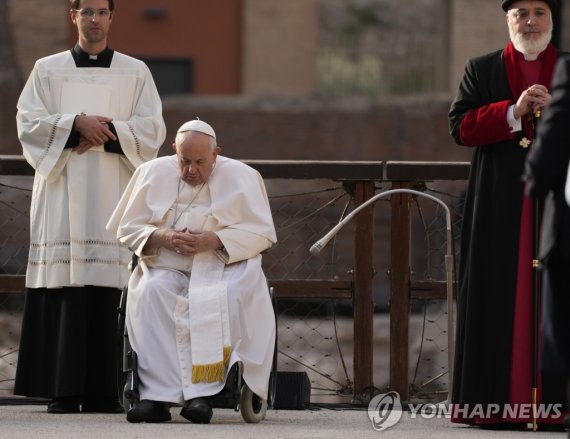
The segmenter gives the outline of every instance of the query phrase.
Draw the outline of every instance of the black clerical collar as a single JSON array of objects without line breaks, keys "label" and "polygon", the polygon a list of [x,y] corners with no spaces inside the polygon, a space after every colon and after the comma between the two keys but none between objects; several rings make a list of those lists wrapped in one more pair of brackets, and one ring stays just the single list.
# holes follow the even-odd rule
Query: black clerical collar
[{"label": "black clerical collar", "polygon": [[70,50],[74,60],[77,68],[96,67],[109,68],[112,60],[114,51],[108,47],[106,48],[96,56],[91,56],[80,47],[77,43],[74,48]]}]

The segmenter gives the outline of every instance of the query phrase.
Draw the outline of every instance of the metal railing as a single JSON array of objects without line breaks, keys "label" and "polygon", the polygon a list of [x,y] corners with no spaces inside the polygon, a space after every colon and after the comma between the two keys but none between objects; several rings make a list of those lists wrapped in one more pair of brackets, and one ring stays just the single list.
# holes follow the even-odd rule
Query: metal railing
[{"label": "metal railing", "polygon": [[[375,247],[375,209],[370,205],[355,215],[352,242],[351,269],[328,277],[310,276],[299,278],[272,276],[272,268],[265,270],[278,300],[325,300],[350,302],[353,322],[353,400],[367,401],[373,396],[374,388],[373,320],[375,309],[374,297],[375,271],[374,261]],[[413,193],[404,191],[391,195],[389,202],[390,243],[388,276],[389,288],[390,345],[389,350],[389,388],[398,392],[404,402],[410,397],[409,360],[410,317],[413,301],[447,300],[446,280],[435,280],[430,276],[423,276],[418,280],[412,269],[412,212],[415,200]],[[468,177],[469,164],[464,162],[418,162],[278,161],[250,161],[244,161],[259,171],[267,182],[284,180],[333,181],[349,194],[352,207],[357,208],[376,195],[379,183],[389,189],[412,189],[425,191],[429,182],[464,182]],[[32,176],[33,171],[21,156],[0,156],[0,176]],[[20,274],[0,273],[0,293],[21,293],[25,291],[24,276]],[[310,245],[341,218],[336,218],[307,238],[305,250],[308,255]],[[277,249],[277,265],[284,260]]]}]

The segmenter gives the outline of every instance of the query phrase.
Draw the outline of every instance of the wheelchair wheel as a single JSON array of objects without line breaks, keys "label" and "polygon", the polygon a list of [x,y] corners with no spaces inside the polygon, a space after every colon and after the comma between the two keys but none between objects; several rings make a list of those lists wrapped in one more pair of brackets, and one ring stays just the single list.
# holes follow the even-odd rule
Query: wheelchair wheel
[{"label": "wheelchair wheel", "polygon": [[[275,335],[275,342],[273,354],[272,366],[270,374],[269,382],[267,403],[268,409],[272,410],[274,407],[276,393],[277,375],[277,362],[278,346],[277,329]],[[277,318],[277,300],[275,292],[273,287],[270,287],[269,292],[273,308],[276,330],[278,325]]]},{"label": "wheelchair wheel", "polygon": [[124,393],[126,383],[128,380],[128,373],[126,370],[126,354],[128,350],[128,341],[125,328],[125,317],[127,293],[127,287],[124,287],[121,295],[119,307],[117,309],[118,314],[117,353],[118,351],[117,358],[118,362],[117,367],[117,386],[119,401],[126,413],[131,406],[125,398]]},{"label": "wheelchair wheel", "polygon": [[267,401],[260,398],[244,383],[241,390],[240,399],[240,412],[245,422],[250,423],[258,423],[265,418],[267,409]]}]

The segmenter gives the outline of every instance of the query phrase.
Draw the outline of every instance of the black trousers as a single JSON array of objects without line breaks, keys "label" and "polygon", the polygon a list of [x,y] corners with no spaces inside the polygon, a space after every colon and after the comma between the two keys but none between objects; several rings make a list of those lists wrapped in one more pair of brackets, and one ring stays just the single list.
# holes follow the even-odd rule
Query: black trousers
[{"label": "black trousers", "polygon": [[542,335],[542,366],[543,370],[570,378],[570,279],[567,271],[570,266],[558,260],[548,262],[550,264],[545,268],[543,277],[541,323]]},{"label": "black trousers", "polygon": [[[556,388],[547,388],[547,381],[545,385],[545,391],[556,392],[558,400],[565,401],[570,409],[570,317],[570,280],[568,276],[568,269],[570,263],[559,256],[558,258],[550,258],[543,271],[541,314],[541,366],[545,374],[556,377]],[[569,417],[566,424],[570,422]]]},{"label": "black trousers", "polygon": [[52,398],[58,397],[95,398],[116,398],[118,394],[117,383],[118,358],[117,311],[122,290],[92,286],[85,287],[67,287],[56,289],[27,289],[14,393],[18,395]]}]

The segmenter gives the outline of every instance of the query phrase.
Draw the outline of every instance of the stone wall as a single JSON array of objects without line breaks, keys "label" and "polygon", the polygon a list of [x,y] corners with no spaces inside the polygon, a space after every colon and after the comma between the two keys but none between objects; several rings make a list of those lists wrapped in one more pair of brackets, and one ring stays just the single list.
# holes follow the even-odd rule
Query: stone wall
[{"label": "stone wall", "polygon": [[10,25],[9,27],[8,4],[7,0],[0,0],[0,104],[0,131],[3,141],[11,145],[17,145],[17,136],[15,122],[16,105],[19,92],[22,86],[22,79],[19,70],[16,65],[15,58],[15,52],[13,49],[13,38]]},{"label": "stone wall", "polygon": [[456,91],[464,71],[465,63],[469,58],[506,47],[509,38],[505,15],[498,0],[454,0],[450,3],[452,8],[451,33],[451,42],[450,83],[451,91]]},{"label": "stone wall", "polygon": [[36,59],[64,50],[69,46],[68,38],[69,24],[70,19],[68,14],[69,0],[9,0],[9,18],[12,30],[17,63],[23,77],[27,78],[32,69]]},{"label": "stone wall", "polygon": [[[314,90],[314,78],[307,80],[307,71],[314,68],[314,62],[308,59],[315,56],[317,35],[317,0],[245,0],[243,16],[244,29],[243,42],[243,88],[248,92],[282,91],[290,88],[296,92]],[[498,0],[441,0],[442,8],[451,8],[449,34],[451,55],[449,60],[450,80],[450,92],[454,92],[460,80],[465,62],[470,57],[503,47],[508,40],[505,17]],[[64,49],[69,46],[67,0],[8,0],[9,19],[12,27],[18,66],[23,77],[27,77],[36,59]],[[570,5],[568,0],[563,0],[561,48],[570,50],[570,31],[563,23],[570,23]],[[284,89],[269,85],[272,80],[278,82]],[[292,45],[292,36],[300,37]],[[284,61],[289,68],[279,67]],[[402,8],[409,8],[404,1]],[[290,84],[283,85],[285,78]]]},{"label": "stone wall", "polygon": [[[39,2],[32,0],[8,0],[6,14],[0,21],[8,24],[7,28],[1,30],[11,41],[12,46],[9,51],[9,58],[0,59],[0,61],[11,62],[11,66],[4,65],[1,69],[4,73],[0,82],[0,100],[2,104],[0,110],[0,154],[21,154],[21,149],[17,137],[15,120],[17,99],[23,86],[37,59],[61,50],[67,46],[67,0],[47,0]],[[9,67],[9,75],[5,74]],[[8,51],[2,51],[5,56]]]},{"label": "stone wall", "polygon": [[[451,9],[450,48],[450,95],[380,101],[366,100],[327,101],[308,97],[285,98],[253,97],[178,97],[165,99],[165,115],[170,135],[183,120],[199,115],[214,124],[221,133],[221,142],[235,149],[237,156],[243,158],[300,158],[349,159],[463,160],[470,155],[468,150],[454,146],[448,136],[446,115],[451,97],[455,93],[467,58],[503,47],[508,39],[504,15],[498,0],[440,0]],[[301,41],[317,41],[308,23],[318,24],[315,6],[319,0],[292,0],[287,2],[263,0],[244,0],[243,88],[253,94],[281,94],[286,91],[297,93],[314,89],[314,83],[307,80],[307,69],[313,68],[310,59],[317,49],[313,44],[291,44],[291,37],[297,28],[303,28]],[[67,0],[8,0],[10,21],[13,31],[16,59],[22,80],[26,79],[36,59],[69,47]],[[21,147],[1,141],[0,153],[19,153]],[[563,33],[563,46],[570,47],[570,31]],[[564,22],[570,22],[570,4],[564,8]],[[13,121],[13,104],[9,110],[5,120]],[[279,69],[284,62],[289,69]]]},{"label": "stone wall", "polygon": [[314,98],[247,98],[243,97],[207,98],[187,96],[172,97],[164,100],[164,115],[167,125],[167,139],[160,155],[172,153],[170,147],[177,129],[185,121],[198,117],[212,124],[217,132],[219,143],[223,147],[222,154],[239,159],[348,160],[428,160],[461,161],[469,160],[471,150],[456,146],[448,134],[447,115],[452,96],[442,95],[386,101],[376,101],[365,99],[352,99],[325,101]]},{"label": "stone wall", "polygon": [[289,0],[285,1],[245,0],[243,14],[242,93],[250,95],[269,94],[291,94],[300,95],[314,93],[315,83],[317,44],[317,0]]}]

